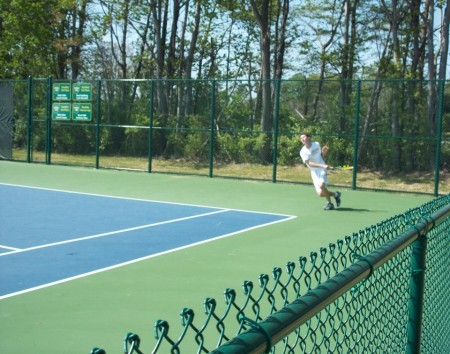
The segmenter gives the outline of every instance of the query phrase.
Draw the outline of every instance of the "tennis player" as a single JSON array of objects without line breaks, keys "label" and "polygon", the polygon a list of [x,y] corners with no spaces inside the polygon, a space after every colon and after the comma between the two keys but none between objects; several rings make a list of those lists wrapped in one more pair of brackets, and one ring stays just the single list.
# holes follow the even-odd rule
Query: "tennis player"
[{"label": "tennis player", "polygon": [[337,207],[339,207],[341,203],[341,194],[339,191],[333,192],[329,191],[327,187],[328,181],[327,170],[333,167],[326,164],[323,156],[329,151],[329,147],[325,145],[321,148],[319,143],[311,140],[311,134],[307,132],[301,132],[300,139],[303,145],[304,145],[300,151],[300,157],[310,170],[313,183],[319,197],[326,197],[327,203],[324,210],[334,210],[334,205],[331,200],[331,197],[334,197],[336,202]]}]

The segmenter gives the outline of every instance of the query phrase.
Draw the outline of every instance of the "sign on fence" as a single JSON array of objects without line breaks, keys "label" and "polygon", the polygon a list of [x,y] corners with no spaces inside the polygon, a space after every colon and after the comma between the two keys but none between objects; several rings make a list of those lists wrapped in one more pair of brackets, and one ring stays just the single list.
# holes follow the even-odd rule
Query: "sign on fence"
[{"label": "sign on fence", "polygon": [[71,104],[69,103],[53,103],[52,106],[52,119],[57,120],[70,120]]},{"label": "sign on fence", "polygon": [[91,103],[73,103],[72,110],[72,119],[75,120],[84,120],[91,121],[92,105]]},{"label": "sign on fence", "polygon": [[73,86],[73,100],[82,100],[87,101],[92,100],[92,85],[89,83],[74,83]]},{"label": "sign on fence", "polygon": [[58,101],[65,100],[70,100],[71,98],[71,84],[69,83],[54,83],[53,86],[53,100],[60,100]]},{"label": "sign on fence", "polygon": [[90,121],[92,117],[92,104],[88,103],[72,102],[75,101],[92,101],[92,85],[89,83],[54,83],[52,88],[54,101],[71,101],[69,102],[58,102],[52,104],[52,120],[77,120]]}]

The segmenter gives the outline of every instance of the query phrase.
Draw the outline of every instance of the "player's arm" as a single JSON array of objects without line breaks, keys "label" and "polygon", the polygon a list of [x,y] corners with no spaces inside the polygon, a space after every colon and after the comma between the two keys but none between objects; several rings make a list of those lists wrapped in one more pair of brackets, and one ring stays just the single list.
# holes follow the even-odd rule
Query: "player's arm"
[{"label": "player's arm", "polygon": [[322,168],[326,169],[333,168],[329,165],[325,164],[321,164],[313,162],[309,160],[306,160],[305,163],[308,167],[317,168]]},{"label": "player's arm", "polygon": [[[321,149],[321,155],[323,159],[327,153],[329,152],[329,147],[326,143]],[[315,164],[318,165],[317,167],[328,169],[332,169],[333,167],[327,164]]]}]

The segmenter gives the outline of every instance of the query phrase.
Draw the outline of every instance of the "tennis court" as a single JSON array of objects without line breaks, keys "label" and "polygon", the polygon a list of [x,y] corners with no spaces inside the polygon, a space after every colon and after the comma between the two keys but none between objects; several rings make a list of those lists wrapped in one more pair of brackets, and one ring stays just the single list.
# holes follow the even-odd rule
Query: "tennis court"
[{"label": "tennis court", "polygon": [[[39,188],[32,188],[8,184],[0,184],[0,196],[3,202],[0,208],[2,219],[2,232],[0,236],[0,299],[4,298],[101,271],[159,255],[179,249],[278,222],[289,220],[293,216],[288,216],[190,205],[110,197],[97,195],[68,192]],[[26,215],[27,223],[22,222]]]},{"label": "tennis court", "polygon": [[[256,281],[260,273],[270,273],[274,266],[281,267],[360,229],[430,200],[430,196],[423,196],[343,190],[342,207],[332,212],[323,212],[323,200],[316,197],[312,187],[295,185],[142,173],[20,163],[0,161],[1,227],[1,271],[0,330],[2,337],[0,353],[88,353],[93,346],[103,347],[109,354],[121,352],[122,338],[129,331],[139,333],[142,339],[142,350],[147,353],[154,342],[152,333],[155,320],[166,319],[176,334],[182,307],[191,308],[201,317],[203,302],[206,297],[216,298],[219,304],[226,288],[240,289],[244,280]],[[3,277],[15,278],[15,287],[10,286],[14,281],[4,281]]]}]

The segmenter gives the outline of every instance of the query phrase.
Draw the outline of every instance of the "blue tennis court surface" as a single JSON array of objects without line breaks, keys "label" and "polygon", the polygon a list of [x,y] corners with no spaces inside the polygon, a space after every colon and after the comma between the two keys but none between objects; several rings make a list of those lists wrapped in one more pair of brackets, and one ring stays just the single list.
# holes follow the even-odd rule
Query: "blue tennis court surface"
[{"label": "blue tennis court surface", "polygon": [[36,289],[141,260],[223,237],[229,236],[252,229],[291,219],[294,216],[200,206],[122,198],[0,184],[0,299],[16,295]]}]

